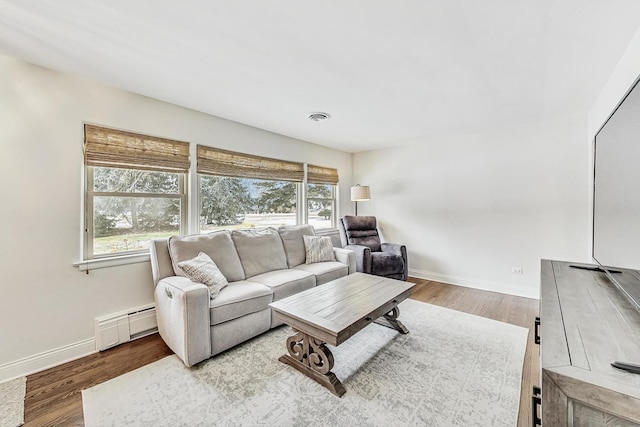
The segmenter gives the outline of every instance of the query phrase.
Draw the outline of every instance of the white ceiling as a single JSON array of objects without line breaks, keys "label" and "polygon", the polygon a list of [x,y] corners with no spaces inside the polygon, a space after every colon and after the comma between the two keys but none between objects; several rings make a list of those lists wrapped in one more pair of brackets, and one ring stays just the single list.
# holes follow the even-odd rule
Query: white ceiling
[{"label": "white ceiling", "polygon": [[[640,25],[640,0],[341,0],[310,1],[300,0],[165,0],[0,0],[0,53],[57,70],[79,74],[113,86],[289,136],[350,152],[364,151],[456,133],[586,113],[598,95],[620,56]],[[333,118],[320,124],[307,119],[307,112],[328,111]]]}]

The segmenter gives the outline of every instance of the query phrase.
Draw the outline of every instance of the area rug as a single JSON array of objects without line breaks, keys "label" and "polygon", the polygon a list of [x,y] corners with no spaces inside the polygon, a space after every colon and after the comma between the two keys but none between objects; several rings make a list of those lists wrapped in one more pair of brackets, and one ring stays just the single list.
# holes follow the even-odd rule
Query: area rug
[{"label": "area rug", "polygon": [[24,402],[26,390],[26,377],[21,377],[15,379],[0,383],[0,427],[15,427],[23,425],[24,421]]},{"label": "area rug", "polygon": [[277,328],[189,369],[174,355],[83,391],[85,426],[257,426],[304,426],[308,425],[345,426],[516,426],[522,372],[528,329],[407,299],[400,305],[400,319],[410,331],[406,336],[378,324],[371,324],[341,345],[331,349],[335,357],[334,372],[347,389],[342,399],[291,367],[276,360],[285,352],[285,340],[292,332],[288,326]]}]

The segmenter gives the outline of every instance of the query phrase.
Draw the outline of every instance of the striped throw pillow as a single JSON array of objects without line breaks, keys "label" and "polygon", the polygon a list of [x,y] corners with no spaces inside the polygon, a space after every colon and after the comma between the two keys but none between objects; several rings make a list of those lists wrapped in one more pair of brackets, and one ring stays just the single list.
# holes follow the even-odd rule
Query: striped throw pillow
[{"label": "striped throw pillow", "polygon": [[306,264],[329,261],[335,261],[332,242],[330,237],[322,236],[315,236],[303,235],[306,255]]},{"label": "striped throw pillow", "polygon": [[194,282],[206,284],[209,289],[210,299],[214,299],[224,287],[228,286],[228,281],[211,258],[206,254],[200,251],[199,255],[194,258],[178,263],[178,267],[182,268],[188,278]]}]

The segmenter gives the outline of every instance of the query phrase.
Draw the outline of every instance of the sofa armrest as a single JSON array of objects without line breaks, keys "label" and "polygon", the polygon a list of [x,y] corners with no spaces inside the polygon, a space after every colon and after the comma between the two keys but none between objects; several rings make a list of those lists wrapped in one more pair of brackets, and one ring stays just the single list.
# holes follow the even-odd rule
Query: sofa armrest
[{"label": "sofa armrest", "polygon": [[384,252],[393,253],[393,254],[401,256],[404,262],[404,269],[403,276],[406,281],[408,277],[408,260],[407,253],[405,245],[390,243],[381,243],[381,250]]},{"label": "sofa armrest", "polygon": [[336,260],[345,264],[348,266],[348,274],[351,274],[357,271],[356,268],[356,256],[354,251],[346,249],[340,248],[334,248],[333,249]]},{"label": "sofa armrest", "polygon": [[181,358],[185,365],[189,367],[211,356],[211,345],[209,299],[209,289],[203,284],[193,282],[186,277],[176,276],[170,276],[160,280],[155,289],[156,312],[159,332],[166,344]]},{"label": "sofa armrest", "polygon": [[347,249],[352,251],[355,253],[356,267],[356,271],[371,274],[371,251],[369,247],[361,245],[347,245],[342,249]]}]

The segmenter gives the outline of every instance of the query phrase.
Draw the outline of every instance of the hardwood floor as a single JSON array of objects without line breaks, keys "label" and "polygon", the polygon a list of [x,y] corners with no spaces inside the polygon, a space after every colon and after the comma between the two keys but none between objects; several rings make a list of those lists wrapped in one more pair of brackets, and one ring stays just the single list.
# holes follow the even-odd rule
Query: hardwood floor
[{"label": "hardwood floor", "polygon": [[[171,353],[159,336],[155,334],[42,372],[28,376],[25,403],[25,426],[84,426],[83,418],[81,390],[85,389],[165,357]],[[533,325],[539,309],[538,301],[530,299],[477,290],[418,279],[410,278],[416,285],[411,298],[421,301],[525,327],[530,329],[524,365],[518,426],[531,426],[531,393],[532,385],[539,385],[539,364],[538,347],[533,340]]]},{"label": "hardwood floor", "polygon": [[28,376],[27,380],[25,402],[25,426],[84,426],[81,390],[85,389],[108,380],[172,354],[171,350],[166,346],[157,333],[113,348],[106,351],[95,354]]}]

